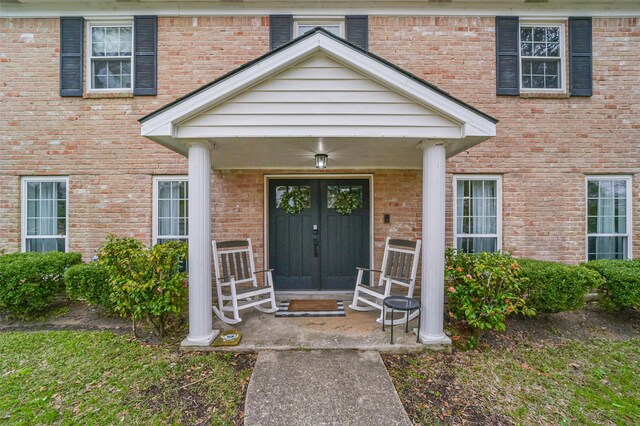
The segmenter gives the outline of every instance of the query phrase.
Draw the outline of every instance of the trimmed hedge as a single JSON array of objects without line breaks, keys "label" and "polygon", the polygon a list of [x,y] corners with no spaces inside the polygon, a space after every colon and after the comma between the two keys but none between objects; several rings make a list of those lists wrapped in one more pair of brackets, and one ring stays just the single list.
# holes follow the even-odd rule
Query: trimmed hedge
[{"label": "trimmed hedge", "polygon": [[64,281],[67,293],[71,298],[78,299],[84,299],[93,304],[98,304],[110,310],[113,310],[113,304],[110,298],[112,290],[109,273],[105,267],[95,262],[82,264],[75,265],[67,269],[64,275]]},{"label": "trimmed hedge", "polygon": [[63,289],[63,274],[67,268],[81,262],[81,253],[46,252],[48,253],[18,253],[0,256],[0,309],[6,309],[18,315],[29,315],[45,309]]},{"label": "trimmed hedge", "polygon": [[548,312],[552,313],[580,309],[585,305],[585,296],[589,290],[598,288],[604,281],[600,275],[593,270],[581,266],[529,259],[517,259],[524,277],[529,278],[525,288],[527,305],[539,312]]},{"label": "trimmed hedge", "polygon": [[640,259],[632,260],[603,260],[591,261],[584,264],[585,267],[598,272],[605,279],[599,289],[601,305],[610,310],[619,310],[628,308],[640,310]]}]

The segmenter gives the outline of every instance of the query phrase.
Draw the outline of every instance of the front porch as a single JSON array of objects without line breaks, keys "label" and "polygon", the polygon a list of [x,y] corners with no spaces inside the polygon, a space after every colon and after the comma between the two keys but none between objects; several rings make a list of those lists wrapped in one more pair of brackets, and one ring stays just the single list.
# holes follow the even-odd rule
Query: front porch
[{"label": "front porch", "polygon": [[[402,353],[423,351],[426,347],[416,341],[414,330],[418,324],[417,318],[409,322],[409,333],[405,333],[405,322],[398,318],[394,331],[394,344],[390,344],[390,327],[383,332],[382,327],[376,320],[379,316],[378,311],[360,312],[351,310],[347,305],[352,298],[348,295],[335,295],[340,300],[344,300],[346,317],[302,317],[298,318],[276,317],[272,314],[265,314],[255,310],[243,311],[243,322],[232,326],[225,324],[214,316],[213,327],[222,331],[233,329],[242,332],[242,340],[238,346],[197,348],[197,350],[240,352],[258,352],[264,350],[336,350],[373,350],[385,353]],[[277,301],[295,298],[288,296],[279,296]],[[298,297],[311,298],[307,295]]]},{"label": "front porch", "polygon": [[[182,346],[206,348],[219,333],[212,317],[211,242],[212,206],[211,169],[300,170],[314,171],[315,154],[328,154],[330,167],[356,174],[360,170],[403,169],[422,169],[422,222],[410,224],[422,228],[421,299],[423,308],[419,339],[424,344],[439,346],[451,343],[443,330],[445,227],[445,177],[446,159],[495,135],[496,120],[403,70],[320,29],[311,32],[141,119],[143,135],[189,158],[189,334]],[[319,341],[338,346],[382,344],[389,339],[375,322],[376,314],[349,312],[343,321],[327,318],[328,332],[314,329],[317,320],[274,318],[246,310],[243,315],[244,344],[263,348],[280,340],[294,346],[312,345],[312,336],[322,337]],[[266,268],[277,268],[264,256]],[[381,259],[373,257],[371,267],[377,267]],[[404,333],[398,333],[398,342],[405,341]],[[234,238],[246,238],[252,235],[238,235]],[[378,241],[387,235],[375,235]],[[266,334],[264,330],[273,330],[273,335]],[[405,342],[416,340],[408,335]]]}]

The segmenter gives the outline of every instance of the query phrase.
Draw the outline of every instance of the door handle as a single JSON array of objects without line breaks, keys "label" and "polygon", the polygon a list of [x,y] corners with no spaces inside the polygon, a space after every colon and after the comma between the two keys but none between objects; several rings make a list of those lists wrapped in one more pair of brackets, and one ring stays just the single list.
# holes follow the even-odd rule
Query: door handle
[{"label": "door handle", "polygon": [[314,238],[313,240],[314,250],[314,257],[318,257],[318,250],[319,240],[318,238]]}]

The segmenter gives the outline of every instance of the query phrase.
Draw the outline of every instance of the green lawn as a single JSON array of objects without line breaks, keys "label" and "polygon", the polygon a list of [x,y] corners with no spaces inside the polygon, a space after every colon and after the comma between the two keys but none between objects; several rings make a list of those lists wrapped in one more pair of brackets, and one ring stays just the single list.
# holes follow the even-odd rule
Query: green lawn
[{"label": "green lawn", "polygon": [[519,346],[508,349],[492,349],[481,352],[456,353],[452,355],[430,354],[385,357],[385,361],[403,402],[414,422],[424,424],[459,424],[465,421],[496,424],[546,424],[623,425],[640,424],[640,338],[615,343],[601,340],[585,342],[571,342],[553,347],[543,346]]},{"label": "green lawn", "polygon": [[29,333],[17,332],[13,333],[0,333],[0,423],[21,424],[41,424],[45,423],[68,424],[193,424],[204,421],[213,424],[241,424],[244,395],[255,359],[254,355],[233,355],[181,353],[172,348],[161,346],[149,346],[109,332],[45,332]]}]

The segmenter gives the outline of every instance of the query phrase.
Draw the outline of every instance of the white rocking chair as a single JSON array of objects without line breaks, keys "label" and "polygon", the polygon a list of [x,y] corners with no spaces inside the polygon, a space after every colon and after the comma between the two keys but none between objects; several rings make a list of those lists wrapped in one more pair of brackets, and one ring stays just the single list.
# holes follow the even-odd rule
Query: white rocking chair
[{"label": "white rocking chair", "polygon": [[[387,238],[382,263],[382,270],[376,270],[358,267],[358,275],[352,304],[348,307],[357,311],[367,311],[378,309],[381,313],[377,321],[386,325],[391,324],[391,319],[383,318],[383,301],[386,296],[398,296],[413,297],[421,246],[421,240],[413,241]],[[363,283],[364,273],[369,273],[371,278],[371,284]],[[420,311],[414,311],[409,315],[409,320],[416,318]],[[374,273],[379,273],[379,278],[376,286],[373,279]],[[401,321],[405,321],[407,313],[405,313]],[[386,314],[390,315],[389,309]],[[363,306],[359,305],[359,301]]]},{"label": "white rocking chair", "polygon": [[[242,321],[239,315],[240,310],[252,307],[264,313],[273,313],[277,311],[271,269],[259,271],[255,270],[251,239],[220,242],[212,241],[213,258],[215,267],[218,302],[218,306],[213,306],[214,313],[224,322],[228,324],[236,324]],[[257,273],[265,274],[262,287],[258,284]],[[263,307],[264,303],[270,307]],[[231,313],[232,317],[226,316]]]}]

